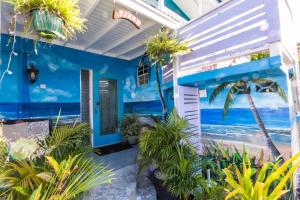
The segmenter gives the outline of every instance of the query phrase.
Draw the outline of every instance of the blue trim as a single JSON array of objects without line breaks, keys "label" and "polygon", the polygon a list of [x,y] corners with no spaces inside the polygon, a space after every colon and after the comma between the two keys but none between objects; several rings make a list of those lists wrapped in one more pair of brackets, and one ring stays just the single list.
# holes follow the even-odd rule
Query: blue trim
[{"label": "blue trim", "polygon": [[164,0],[164,5],[168,8],[174,12],[188,21],[191,19],[173,2],[173,0]]},{"label": "blue trim", "polygon": [[182,77],[178,79],[179,86],[180,85],[192,85],[196,83],[199,83],[199,85],[204,84],[208,81],[212,80],[219,79],[229,78],[233,76],[237,76],[241,77],[241,75],[255,73],[253,72],[265,71],[269,70],[280,69],[281,65],[281,57],[279,56],[273,56],[275,57],[265,58],[257,61],[245,63],[233,66],[223,68],[205,72],[202,72]]}]

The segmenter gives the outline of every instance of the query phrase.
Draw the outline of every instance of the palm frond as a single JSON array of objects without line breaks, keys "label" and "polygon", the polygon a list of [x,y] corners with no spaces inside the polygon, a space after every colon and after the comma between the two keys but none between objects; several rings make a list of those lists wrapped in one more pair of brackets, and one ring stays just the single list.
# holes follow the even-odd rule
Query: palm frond
[{"label": "palm frond", "polygon": [[219,94],[227,87],[232,83],[229,82],[225,82],[221,84],[215,88],[210,96],[209,100],[209,104],[213,103]]},{"label": "palm frond", "polygon": [[286,103],[288,100],[288,99],[285,92],[283,88],[281,88],[278,84],[277,89],[277,93]]},{"label": "palm frond", "polygon": [[262,78],[255,78],[257,79],[252,79],[251,82],[261,85],[268,84],[275,82],[276,81],[270,80],[272,79]]},{"label": "palm frond", "polygon": [[223,117],[227,117],[226,116],[228,113],[229,108],[233,105],[235,96],[234,94],[235,90],[236,84],[232,86],[228,92],[226,98],[223,109]]},{"label": "palm frond", "polygon": [[288,100],[288,99],[283,88],[281,88],[277,82],[270,79],[262,78],[257,78],[259,79],[254,79],[250,81],[252,82],[259,85],[264,85],[268,84],[274,86],[276,88],[276,92],[283,100],[283,101],[287,102]]},{"label": "palm frond", "polygon": [[44,147],[47,151],[46,154],[49,155],[55,155],[57,159],[59,157],[64,157],[64,155],[77,154],[86,151],[88,152],[91,148],[89,146],[90,129],[88,125],[83,123],[81,123],[81,124],[69,126],[70,125],[65,125],[54,129],[50,136],[45,140]]}]

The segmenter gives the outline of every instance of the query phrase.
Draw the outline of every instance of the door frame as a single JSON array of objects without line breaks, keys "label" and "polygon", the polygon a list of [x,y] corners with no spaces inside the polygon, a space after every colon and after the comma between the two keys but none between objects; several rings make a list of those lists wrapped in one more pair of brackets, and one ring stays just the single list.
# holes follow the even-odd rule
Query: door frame
[{"label": "door frame", "polygon": [[123,140],[122,139],[120,132],[117,132],[113,134],[105,135],[101,136],[100,133],[100,108],[96,109],[97,107],[97,103],[100,99],[98,98],[101,98],[99,93],[98,80],[101,79],[113,79],[117,81],[117,98],[118,96],[117,103],[118,101],[117,106],[118,114],[117,112],[118,123],[119,127],[123,116],[124,107],[123,102],[123,78],[121,74],[117,74],[107,73],[103,74],[100,70],[90,70],[90,114],[92,133],[91,141],[93,149],[94,148],[96,148],[110,145],[114,144],[119,143]]}]

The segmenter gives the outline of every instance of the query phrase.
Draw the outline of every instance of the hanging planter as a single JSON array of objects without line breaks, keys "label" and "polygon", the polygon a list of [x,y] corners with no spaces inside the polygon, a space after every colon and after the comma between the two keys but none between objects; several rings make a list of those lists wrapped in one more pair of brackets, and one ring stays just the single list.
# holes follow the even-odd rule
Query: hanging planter
[{"label": "hanging planter", "polygon": [[[11,24],[12,24],[10,32],[15,34],[15,22],[18,16],[21,16],[25,18],[24,23],[24,33],[34,32],[39,38],[43,38],[50,42],[56,39],[60,39],[64,40],[73,39],[77,32],[84,32],[86,28],[85,24],[84,24],[86,20],[81,17],[81,13],[78,4],[79,0],[16,0],[4,0],[8,3],[13,7],[14,14],[11,20]],[[29,31],[31,29],[34,31]]]},{"label": "hanging planter", "polygon": [[61,17],[59,17],[47,11],[35,9],[30,12],[32,20],[32,25],[35,31],[39,36],[49,40],[58,39],[65,39],[65,37],[63,31],[63,27],[64,23]]}]

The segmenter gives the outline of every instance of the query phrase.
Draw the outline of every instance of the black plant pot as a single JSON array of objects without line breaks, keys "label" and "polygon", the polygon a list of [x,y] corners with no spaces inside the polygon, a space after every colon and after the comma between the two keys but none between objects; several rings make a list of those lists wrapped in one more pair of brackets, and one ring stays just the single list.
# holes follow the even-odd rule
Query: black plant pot
[{"label": "black plant pot", "polygon": [[153,184],[156,190],[157,194],[157,196],[158,200],[179,200],[179,198],[173,196],[167,189],[167,188],[164,187],[163,184],[162,180],[156,178],[154,174],[154,172],[150,172],[149,174],[149,178]]},{"label": "black plant pot", "polygon": [[300,200],[300,188],[296,188],[296,199],[299,200]]}]

